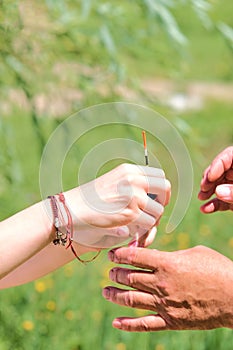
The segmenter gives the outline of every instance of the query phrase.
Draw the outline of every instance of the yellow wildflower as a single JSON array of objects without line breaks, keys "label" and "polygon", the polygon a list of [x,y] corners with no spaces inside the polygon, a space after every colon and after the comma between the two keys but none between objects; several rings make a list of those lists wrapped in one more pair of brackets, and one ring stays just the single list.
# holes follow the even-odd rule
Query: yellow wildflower
[{"label": "yellow wildflower", "polygon": [[165,350],[165,346],[162,344],[157,344],[155,348],[155,350]]},{"label": "yellow wildflower", "polygon": [[180,232],[177,237],[178,244],[178,248],[179,250],[186,249],[188,248],[190,243],[190,239],[188,234],[184,232]]},{"label": "yellow wildflower", "polygon": [[95,309],[92,313],[92,319],[98,322],[99,321],[101,321],[103,316],[101,312],[102,311],[96,310]]},{"label": "yellow wildflower", "polygon": [[116,350],[126,350],[126,345],[123,343],[120,343],[116,344]]},{"label": "yellow wildflower", "polygon": [[33,322],[29,320],[25,320],[22,324],[23,329],[27,331],[32,331],[34,328],[34,324]]},{"label": "yellow wildflower", "polygon": [[233,238],[230,238],[228,242],[229,246],[233,248]]},{"label": "yellow wildflower", "polygon": [[55,311],[56,307],[56,303],[53,301],[51,300],[47,302],[46,307],[49,311]]},{"label": "yellow wildflower", "polygon": [[73,320],[75,316],[74,312],[71,310],[67,310],[65,314],[66,319],[69,320]]},{"label": "yellow wildflower", "polygon": [[161,245],[165,246],[172,242],[174,238],[174,236],[170,234],[165,234],[167,235],[162,235],[164,236],[160,237],[160,240],[159,240],[161,244]]},{"label": "yellow wildflower", "polygon": [[64,275],[67,277],[71,277],[74,273],[74,267],[73,263],[71,263],[69,264],[64,266]]},{"label": "yellow wildflower", "polygon": [[46,283],[45,285],[44,281],[38,280],[39,281],[35,281],[35,290],[39,293],[43,293],[46,289]]},{"label": "yellow wildflower", "polygon": [[205,237],[211,235],[211,231],[209,226],[205,224],[201,225],[200,230],[199,232],[201,233],[199,234]]}]

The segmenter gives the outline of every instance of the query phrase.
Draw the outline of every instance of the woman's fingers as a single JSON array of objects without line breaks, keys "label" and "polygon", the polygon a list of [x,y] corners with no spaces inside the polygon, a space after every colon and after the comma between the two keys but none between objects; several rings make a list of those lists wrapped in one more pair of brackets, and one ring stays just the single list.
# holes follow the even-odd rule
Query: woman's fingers
[{"label": "woman's fingers", "polygon": [[165,174],[163,170],[160,168],[156,168],[148,166],[142,166],[129,164],[125,164],[128,168],[130,171],[130,167],[134,173],[135,171],[135,166],[138,170],[138,174],[149,177],[164,178],[165,178]]},{"label": "woman's fingers", "polygon": [[171,186],[170,182],[166,179],[156,178],[150,178],[148,183],[148,187],[146,189],[147,193],[154,194],[156,195],[156,201],[157,201],[164,206],[165,206],[169,203],[170,199],[171,191]]},{"label": "woman's fingers", "polygon": [[112,322],[113,327],[122,330],[132,332],[146,332],[159,331],[168,329],[167,325],[165,321],[161,316],[157,315],[149,315],[143,317],[135,318],[123,317],[117,318]]},{"label": "woman's fingers", "polygon": [[146,234],[139,238],[138,243],[138,247],[146,247],[150,246],[153,242],[155,238],[157,231],[157,227],[155,226],[151,228]]}]

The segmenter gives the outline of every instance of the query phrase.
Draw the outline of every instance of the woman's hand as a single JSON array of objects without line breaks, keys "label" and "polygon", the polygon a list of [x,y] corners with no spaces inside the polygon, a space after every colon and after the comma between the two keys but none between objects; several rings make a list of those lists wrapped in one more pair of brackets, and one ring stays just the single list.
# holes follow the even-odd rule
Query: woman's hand
[{"label": "woman's hand", "polygon": [[[144,244],[150,244],[156,232],[156,227],[164,210],[164,206],[168,204],[170,197],[171,187],[162,170],[150,167],[127,164],[123,164],[93,181],[65,193],[66,202],[72,214],[74,229],[74,240],[80,244],[88,246],[103,248],[109,247],[120,243],[131,237],[134,241],[145,235]],[[146,193],[156,194],[156,200],[152,200]],[[152,229],[151,234],[147,235],[145,234]]]},{"label": "woman's hand", "polygon": [[112,325],[116,328],[127,331],[150,331],[196,329],[209,329],[221,327],[233,328],[233,295],[232,291],[233,279],[233,262],[224,256],[211,249],[201,246],[181,251],[165,252],[142,248],[121,248],[109,251],[109,259],[115,263],[131,265],[140,269],[134,269],[115,267],[110,272],[110,277],[112,281],[119,283],[131,289],[120,289],[113,287],[106,287],[103,291],[103,296],[108,300],[117,304],[140,309],[150,310],[157,313],[137,318],[122,317],[114,320]]},{"label": "woman's hand", "polygon": [[209,167],[205,171],[201,183],[201,189],[198,196],[200,200],[206,200],[210,198],[215,193],[216,197],[212,199],[206,203],[200,208],[203,213],[211,213],[217,211],[233,210],[233,146],[231,146],[222,151],[213,161]]}]

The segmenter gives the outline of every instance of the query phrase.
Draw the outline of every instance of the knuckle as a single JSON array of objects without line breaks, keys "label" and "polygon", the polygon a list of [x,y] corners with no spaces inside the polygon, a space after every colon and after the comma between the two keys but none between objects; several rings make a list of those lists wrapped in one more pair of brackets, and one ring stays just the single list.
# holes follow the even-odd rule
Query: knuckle
[{"label": "knuckle", "polygon": [[205,247],[202,245],[198,245],[192,249],[195,251],[195,250],[200,251],[202,252],[203,251]]},{"label": "knuckle", "polygon": [[156,168],[158,175],[164,178],[165,177],[165,173],[163,169],[159,168]]},{"label": "knuckle", "polygon": [[128,224],[132,222],[134,220],[135,216],[134,210],[132,209],[127,207],[122,213],[122,217],[123,217],[122,221],[124,224]]},{"label": "knuckle", "polygon": [[136,248],[131,247],[128,251],[128,260],[127,258],[129,265],[134,265],[135,261],[138,261],[139,248],[136,249]]},{"label": "knuckle", "polygon": [[165,179],[165,188],[167,191],[171,191],[171,184],[169,180],[167,179]]},{"label": "knuckle", "polygon": [[144,318],[143,317],[140,321],[139,326],[140,330],[143,331],[147,332],[150,331],[150,328],[148,324]]},{"label": "knuckle", "polygon": [[225,151],[228,152],[232,153],[233,155],[233,146],[228,146],[230,147],[227,147]]},{"label": "knuckle", "polygon": [[135,284],[135,275],[132,273],[128,273],[127,276],[127,278],[129,286],[134,286]]},{"label": "knuckle", "polygon": [[130,172],[132,168],[132,164],[127,163],[123,163],[118,166],[119,171],[123,174],[128,174]]},{"label": "knuckle", "polygon": [[134,295],[132,291],[128,291],[125,296],[125,305],[129,307],[134,307],[135,305]]},{"label": "knuckle", "polygon": [[164,212],[164,206],[160,204],[158,207],[158,214],[160,218],[163,214]]}]

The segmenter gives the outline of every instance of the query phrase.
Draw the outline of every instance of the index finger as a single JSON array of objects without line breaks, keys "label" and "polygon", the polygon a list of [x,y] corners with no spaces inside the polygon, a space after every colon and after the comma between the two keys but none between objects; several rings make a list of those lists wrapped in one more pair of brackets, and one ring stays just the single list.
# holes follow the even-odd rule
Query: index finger
[{"label": "index finger", "polygon": [[233,160],[233,146],[227,148],[218,155],[213,161],[210,166],[208,173],[208,179],[210,182],[214,182],[220,178],[224,173],[230,169],[231,169]]},{"label": "index finger", "polygon": [[165,172],[162,170],[164,169],[147,166],[144,166],[138,165],[137,166],[139,169],[142,175],[145,175],[149,177],[154,177],[165,178]]},{"label": "index finger", "polygon": [[121,247],[123,248],[118,248],[111,250],[108,254],[109,259],[114,262],[120,264],[126,264],[142,268],[151,270],[155,270],[156,268],[156,262],[161,260],[160,252],[155,250],[143,248],[129,247]]}]

